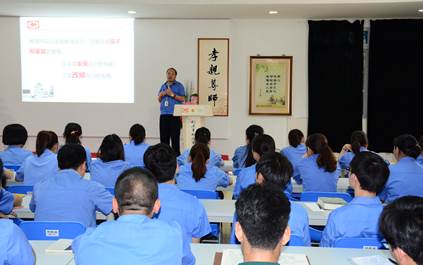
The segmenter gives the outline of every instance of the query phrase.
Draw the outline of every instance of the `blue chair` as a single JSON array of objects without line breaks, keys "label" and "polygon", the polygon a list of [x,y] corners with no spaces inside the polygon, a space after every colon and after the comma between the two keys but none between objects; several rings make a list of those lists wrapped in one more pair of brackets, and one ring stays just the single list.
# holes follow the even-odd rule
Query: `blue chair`
[{"label": "blue chair", "polygon": [[113,195],[115,195],[114,188],[106,187],[107,192],[108,191]]},{"label": "blue chair", "polygon": [[337,192],[302,192],[301,195],[300,200],[302,201],[306,201],[317,202],[319,197],[324,197],[339,198],[343,199],[347,202],[350,202],[352,199],[351,195],[347,193]]},{"label": "blue chair", "polygon": [[322,236],[323,231],[312,227],[309,227],[310,237],[310,238],[312,242],[316,242],[320,243]]},{"label": "blue chair", "polygon": [[86,229],[84,225],[80,223],[76,222],[49,222],[31,221],[21,222],[20,227],[23,231],[29,240],[46,240],[69,239],[73,239],[78,236],[84,233]]},{"label": "blue chair", "polygon": [[6,190],[12,193],[19,194],[26,194],[33,191],[33,186],[21,185],[10,185],[5,187]]},{"label": "blue chair", "polygon": [[17,165],[5,164],[3,167],[7,169],[13,170],[13,171],[17,172],[21,166],[22,165]]},{"label": "blue chair", "polygon": [[[199,190],[182,190],[182,191],[192,195],[199,199],[220,199],[219,194],[219,193],[215,191]],[[220,232],[220,224],[218,223],[210,223],[211,227],[211,234],[219,238]]]},{"label": "blue chair", "polygon": [[385,249],[384,245],[379,238],[339,238],[341,239],[337,239],[334,243],[334,247],[339,248],[349,248],[370,249]]}]

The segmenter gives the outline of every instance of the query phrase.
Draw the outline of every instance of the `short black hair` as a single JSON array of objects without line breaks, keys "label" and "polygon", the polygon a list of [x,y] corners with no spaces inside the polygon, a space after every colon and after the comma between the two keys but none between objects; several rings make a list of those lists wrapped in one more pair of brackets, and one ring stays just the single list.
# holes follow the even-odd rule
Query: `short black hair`
[{"label": "short black hair", "polygon": [[417,159],[416,158],[421,154],[422,150],[416,139],[413,135],[408,134],[404,134],[395,138],[393,143],[394,147],[396,147],[407,156]]},{"label": "short black hair", "polygon": [[261,156],[266,153],[269,152],[274,152],[276,148],[274,139],[269,135],[265,134],[261,135],[257,135],[253,140],[252,143],[252,151],[257,153]]},{"label": "short black hair", "polygon": [[211,133],[209,129],[205,127],[200,127],[202,128],[198,128],[195,132],[195,139],[196,143],[200,143],[207,144],[210,142],[211,138]]},{"label": "short black hair", "polygon": [[295,147],[296,147],[301,144],[301,142],[304,137],[304,135],[301,130],[297,129],[292,129],[294,130],[290,130],[289,134],[288,132],[288,137],[289,145]]},{"label": "short black hair", "polygon": [[173,67],[171,67],[167,69],[166,72],[166,73],[171,70],[174,71],[175,75],[177,75],[178,74],[176,69]]},{"label": "short black hair", "polygon": [[418,264],[422,265],[423,263],[423,198],[415,196],[404,196],[393,201],[384,208],[380,218],[380,231],[392,249],[400,248]]},{"label": "short black hair", "polygon": [[289,201],[281,190],[274,187],[274,185],[267,185],[265,182],[263,185],[255,184],[242,191],[239,198],[236,202],[236,215],[244,233],[252,247],[261,249],[272,250],[276,248],[280,241],[288,224],[291,207]]},{"label": "short black hair", "polygon": [[2,141],[4,145],[25,145],[26,142],[28,137],[28,133],[26,129],[23,125],[19,124],[10,124],[6,126],[5,126],[3,130]]},{"label": "short black hair", "polygon": [[173,149],[169,145],[162,143],[160,143],[149,147],[144,154],[143,160],[144,158],[145,167],[150,170],[160,184],[161,183],[166,182],[174,179],[175,174],[177,166],[176,155]]},{"label": "short black hair", "polygon": [[87,158],[86,155],[85,149],[79,144],[66,144],[59,149],[57,157],[58,163],[58,165],[61,170],[68,169],[74,169],[76,170],[79,166],[85,162]]},{"label": "short black hair", "polygon": [[124,160],[124,149],[122,141],[118,135],[114,134],[110,134],[110,135],[105,136],[103,140],[99,149],[98,156],[103,162],[108,162],[118,160]]},{"label": "short black hair", "polygon": [[115,185],[115,197],[118,203],[120,213],[130,210],[137,211],[145,210],[146,214],[150,214],[153,208],[154,204],[158,197],[158,187],[157,180],[149,170],[138,167],[125,170],[118,178]]},{"label": "short black hair", "polygon": [[132,140],[134,141],[135,145],[138,145],[144,142],[146,135],[146,131],[144,127],[140,124],[137,123],[137,124],[132,125],[130,129],[129,134]]},{"label": "short black hair", "polygon": [[264,177],[266,183],[275,185],[281,190],[285,189],[286,185],[288,184],[293,173],[293,169],[292,165],[288,159],[284,156],[277,152],[270,152],[263,155],[257,163],[256,168],[257,176],[259,173]]},{"label": "short black hair", "polygon": [[354,156],[350,164],[351,172],[356,175],[362,189],[366,190],[366,191],[378,193],[382,191],[389,177],[390,171],[388,166],[384,160],[378,155],[372,152],[360,152]]}]

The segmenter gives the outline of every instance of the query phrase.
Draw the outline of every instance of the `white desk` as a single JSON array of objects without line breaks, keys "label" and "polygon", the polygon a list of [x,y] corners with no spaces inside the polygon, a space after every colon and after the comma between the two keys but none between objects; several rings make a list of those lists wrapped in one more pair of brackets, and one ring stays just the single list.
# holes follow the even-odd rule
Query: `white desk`
[{"label": "white desk", "polygon": [[66,265],[72,262],[73,264],[73,254],[69,253],[46,253],[45,250],[47,247],[51,245],[54,241],[47,241],[31,240],[30,243],[35,253],[36,259],[36,265]]},{"label": "white desk", "polygon": [[[235,200],[200,200],[203,204],[207,213],[210,222],[232,223],[235,210]],[[294,203],[301,204],[307,212],[309,217],[309,225],[322,226],[326,225],[328,217],[330,211],[325,211],[320,209],[315,202],[292,202]]]}]

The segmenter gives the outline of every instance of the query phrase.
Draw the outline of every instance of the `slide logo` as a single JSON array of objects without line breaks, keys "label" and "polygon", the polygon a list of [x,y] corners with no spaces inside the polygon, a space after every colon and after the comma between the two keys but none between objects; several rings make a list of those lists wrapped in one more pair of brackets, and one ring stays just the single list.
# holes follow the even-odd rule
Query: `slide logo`
[{"label": "slide logo", "polygon": [[27,29],[32,30],[39,29],[40,27],[40,22],[37,20],[31,20],[27,21]]}]

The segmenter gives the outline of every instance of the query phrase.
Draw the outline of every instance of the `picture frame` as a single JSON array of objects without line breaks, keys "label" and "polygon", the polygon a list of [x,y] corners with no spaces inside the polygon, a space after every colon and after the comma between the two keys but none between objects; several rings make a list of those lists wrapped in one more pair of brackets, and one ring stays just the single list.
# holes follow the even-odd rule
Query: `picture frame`
[{"label": "picture frame", "polygon": [[249,115],[283,115],[287,116],[292,115],[292,74],[293,56],[250,56],[250,64],[249,99]]},{"label": "picture frame", "polygon": [[229,116],[229,38],[198,38],[198,66],[197,70],[198,76],[198,86],[199,104],[203,105],[212,105],[214,116]]}]

